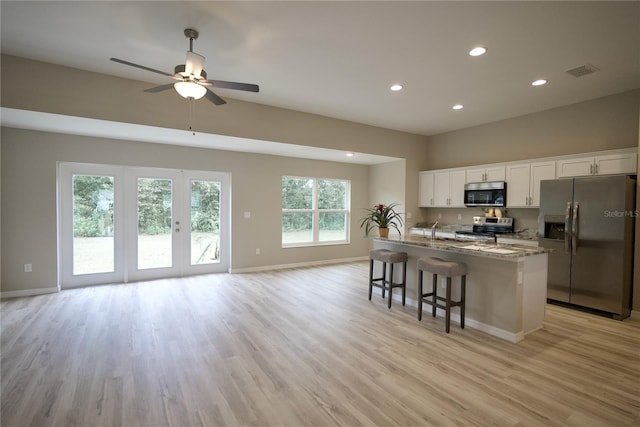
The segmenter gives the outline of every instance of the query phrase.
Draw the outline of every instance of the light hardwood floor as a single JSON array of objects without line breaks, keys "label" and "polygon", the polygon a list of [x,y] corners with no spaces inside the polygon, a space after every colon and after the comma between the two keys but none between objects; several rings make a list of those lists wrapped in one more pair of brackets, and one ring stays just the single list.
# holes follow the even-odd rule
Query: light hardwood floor
[{"label": "light hardwood floor", "polygon": [[452,322],[451,334],[444,334],[444,320],[427,315],[418,323],[416,308],[395,303],[389,311],[377,290],[371,303],[367,299],[367,262],[251,274],[225,274],[78,289],[55,294],[2,301],[1,426],[167,426],[269,425],[489,426],[640,426],[640,321],[631,318],[622,322],[549,305],[544,328],[515,345]]}]

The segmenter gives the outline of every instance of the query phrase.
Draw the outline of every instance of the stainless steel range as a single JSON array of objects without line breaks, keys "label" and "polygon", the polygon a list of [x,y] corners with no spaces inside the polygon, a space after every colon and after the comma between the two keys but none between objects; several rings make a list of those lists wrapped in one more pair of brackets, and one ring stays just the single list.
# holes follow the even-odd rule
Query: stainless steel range
[{"label": "stainless steel range", "polygon": [[483,217],[478,216],[473,218],[473,226],[472,231],[456,231],[456,239],[460,240],[479,241],[496,242],[496,234],[502,234],[513,233],[514,229],[514,223],[513,218]]}]

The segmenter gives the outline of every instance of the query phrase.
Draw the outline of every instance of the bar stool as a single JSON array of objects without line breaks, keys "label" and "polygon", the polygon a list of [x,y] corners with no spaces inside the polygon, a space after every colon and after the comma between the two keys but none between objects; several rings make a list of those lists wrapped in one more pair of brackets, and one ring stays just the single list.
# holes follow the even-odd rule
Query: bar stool
[{"label": "bar stool", "polygon": [[[439,308],[445,310],[445,317],[446,333],[450,332],[450,312],[452,307],[460,306],[460,326],[464,330],[465,305],[466,281],[467,267],[466,263],[445,261],[438,258],[433,257],[431,258],[420,258],[417,263],[419,275],[418,279],[419,285],[418,314],[418,320],[420,321],[422,317],[422,306],[423,302],[432,305],[432,316],[436,318],[436,309]],[[452,301],[451,294],[452,277],[461,276],[461,292],[459,301]],[[432,292],[427,293],[423,293],[423,273],[424,271],[433,273]],[[437,296],[437,275],[447,276],[446,289],[446,297]],[[444,301],[445,305],[439,304],[438,301]],[[427,299],[431,297],[431,300]]]},{"label": "bar stool", "polygon": [[[385,249],[379,249],[375,250],[371,250],[369,254],[370,261],[369,284],[369,299],[371,301],[373,285],[382,289],[382,297],[385,298],[385,290],[389,291],[388,309],[391,309],[392,297],[392,289],[398,287],[402,287],[402,305],[405,305],[406,295],[406,268],[408,257],[407,252],[396,252]],[[402,283],[393,283],[394,263],[402,263],[403,266]],[[377,278],[373,278],[374,261],[378,261],[382,262],[382,276]],[[387,264],[390,264],[389,279],[386,276]]]}]

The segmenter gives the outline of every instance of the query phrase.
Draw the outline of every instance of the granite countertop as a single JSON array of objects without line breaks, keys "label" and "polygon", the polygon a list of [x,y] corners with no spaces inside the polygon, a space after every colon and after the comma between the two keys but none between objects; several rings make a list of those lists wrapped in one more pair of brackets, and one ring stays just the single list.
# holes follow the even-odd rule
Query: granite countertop
[{"label": "granite countertop", "polygon": [[511,239],[520,240],[533,241],[537,241],[537,237],[535,233],[520,232],[518,233],[511,233],[501,234],[497,237],[501,237]]},{"label": "granite countertop", "polygon": [[426,238],[408,235],[410,236],[394,236],[387,238],[373,237],[373,239],[383,242],[397,243],[459,253],[508,260],[516,260],[520,257],[548,253],[548,249],[541,247],[537,247],[522,245],[499,244],[493,243],[466,241],[462,241],[446,239],[437,239],[432,241],[430,238]]}]

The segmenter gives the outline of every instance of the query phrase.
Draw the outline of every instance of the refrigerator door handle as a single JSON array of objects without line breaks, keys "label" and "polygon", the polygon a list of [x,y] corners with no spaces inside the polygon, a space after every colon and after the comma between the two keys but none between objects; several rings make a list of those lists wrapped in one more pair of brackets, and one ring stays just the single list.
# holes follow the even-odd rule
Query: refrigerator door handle
[{"label": "refrigerator door handle", "polygon": [[567,202],[565,217],[564,237],[565,249],[565,253],[569,253],[570,251],[570,231],[571,209],[571,202]]},{"label": "refrigerator door handle", "polygon": [[579,204],[575,203],[573,211],[572,228],[571,235],[572,233],[572,250],[574,254],[577,253],[578,231]]}]

